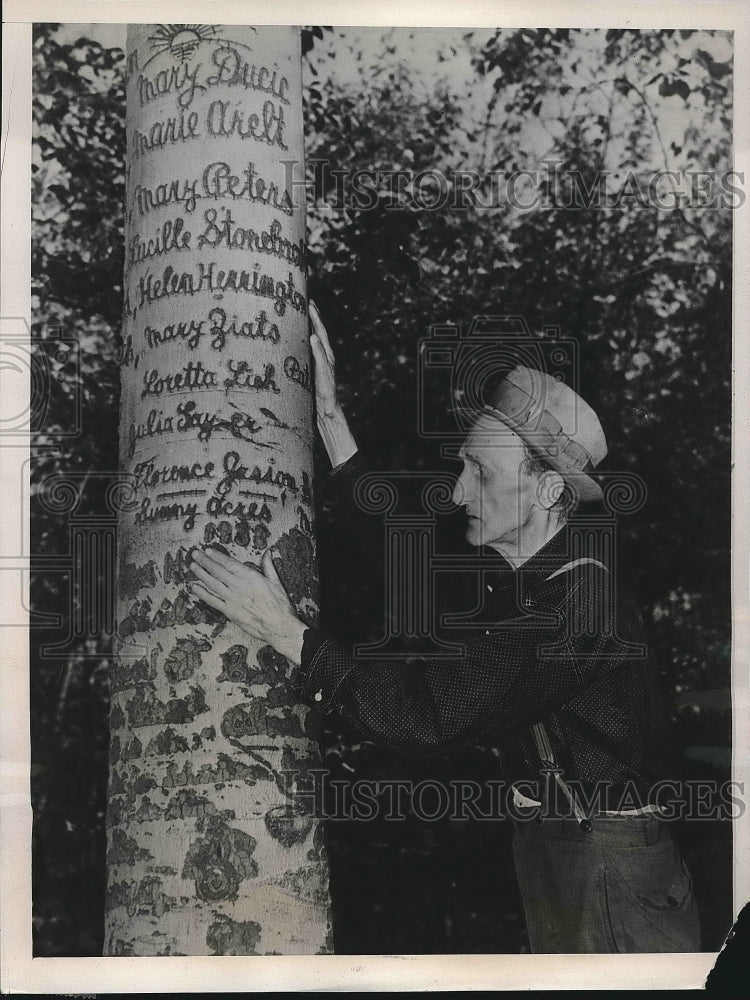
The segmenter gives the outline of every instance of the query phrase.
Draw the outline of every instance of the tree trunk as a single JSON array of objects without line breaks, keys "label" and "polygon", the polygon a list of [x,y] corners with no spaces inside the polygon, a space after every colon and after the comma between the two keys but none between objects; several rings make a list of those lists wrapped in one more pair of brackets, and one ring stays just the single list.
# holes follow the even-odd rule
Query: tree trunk
[{"label": "tree trunk", "polygon": [[316,714],[298,702],[284,681],[289,665],[268,646],[263,647],[189,594],[187,561],[193,546],[215,543],[242,560],[257,563],[268,545],[274,546],[276,566],[300,615],[312,623],[317,613],[311,488],[312,416],[307,335],[304,198],[288,190],[284,160],[303,162],[300,37],[298,28],[202,25],[134,25],[128,32],[125,304],[123,329],[120,458],[128,494],[121,504],[117,600],[118,636],[112,686],[105,955],[312,954],[331,951],[327,863],[321,828],[313,814],[310,778],[321,767]]}]

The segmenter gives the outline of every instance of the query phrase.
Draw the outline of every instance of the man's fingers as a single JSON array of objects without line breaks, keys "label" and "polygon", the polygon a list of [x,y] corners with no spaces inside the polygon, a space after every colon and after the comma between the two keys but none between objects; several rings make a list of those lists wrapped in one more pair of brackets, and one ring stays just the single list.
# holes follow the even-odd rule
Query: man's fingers
[{"label": "man's fingers", "polygon": [[263,573],[268,580],[279,585],[283,590],[283,585],[279,577],[272,558],[271,548],[267,548],[262,558],[261,565]]},{"label": "man's fingers", "polygon": [[320,391],[327,387],[325,382],[330,382],[331,392],[335,391],[335,374],[332,361],[326,353],[323,345],[317,335],[312,334],[310,338],[310,343],[314,359],[315,377],[318,389]]},{"label": "man's fingers", "polygon": [[315,304],[311,300],[309,313],[313,329],[313,333],[319,340],[330,363],[334,364],[334,357],[326,329],[320,317],[320,315]]},{"label": "man's fingers", "polygon": [[240,565],[239,561],[221,551],[222,550],[212,547],[207,547],[204,549],[194,549],[194,555],[200,555],[206,557],[230,570]]},{"label": "man's fingers", "polygon": [[236,581],[239,569],[241,569],[242,564],[217,550],[205,550],[195,549],[192,554],[192,558],[194,565],[200,566],[228,586],[232,586]]},{"label": "man's fingers", "polygon": [[314,333],[310,335],[310,344],[315,360],[316,366],[320,366],[329,363],[325,349],[318,335]]},{"label": "man's fingers", "polygon": [[191,569],[195,576],[200,580],[204,587],[218,596],[226,598],[231,596],[232,590],[229,586],[215,575],[205,569],[198,562],[193,562]]},{"label": "man's fingers", "polygon": [[329,363],[333,366],[335,362],[334,356],[327,333],[315,304],[311,299],[309,312],[313,327],[314,332],[319,339],[322,345]]},{"label": "man's fingers", "polygon": [[195,596],[217,610],[224,612],[226,608],[226,603],[218,596],[199,583],[193,583],[190,585],[192,591]]}]

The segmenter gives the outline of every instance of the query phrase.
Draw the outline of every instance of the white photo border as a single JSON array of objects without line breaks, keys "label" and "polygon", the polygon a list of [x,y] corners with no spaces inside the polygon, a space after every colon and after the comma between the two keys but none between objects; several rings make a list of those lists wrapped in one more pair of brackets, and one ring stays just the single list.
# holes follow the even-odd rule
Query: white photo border
[{"label": "white photo border", "polygon": [[[3,991],[51,994],[343,990],[360,991],[701,988],[717,957],[713,952],[690,955],[542,955],[88,958],[32,958],[31,909],[31,836],[28,645],[24,628],[0,628],[0,890],[2,933],[0,940],[0,979]],[[262,0],[251,5],[254,24],[326,24],[346,26],[502,26],[696,28],[733,31],[737,105],[734,120],[734,168],[750,180],[750,8],[741,0],[667,0],[663,2],[550,2],[506,0],[502,3],[384,0],[358,6],[351,0]],[[154,5],[132,0],[8,0],[3,8],[2,216],[0,324],[30,321],[31,38],[34,21],[121,23],[151,21]],[[750,789],[750,697],[748,685],[750,651],[750,491],[747,474],[750,466],[750,207],[745,203],[734,215],[733,357],[732,615],[733,779]],[[28,539],[28,513],[20,484],[28,462],[28,444],[2,445],[0,457],[3,506],[0,518],[0,604],[4,621],[23,622],[29,600],[18,585],[28,588],[27,553],[17,551],[19,523]],[[239,0],[161,0],[158,16],[165,21],[178,17],[225,23],[247,23],[248,4]],[[750,816],[734,824],[733,919],[750,897]],[[19,413],[28,402],[20,392],[0,406]]]}]

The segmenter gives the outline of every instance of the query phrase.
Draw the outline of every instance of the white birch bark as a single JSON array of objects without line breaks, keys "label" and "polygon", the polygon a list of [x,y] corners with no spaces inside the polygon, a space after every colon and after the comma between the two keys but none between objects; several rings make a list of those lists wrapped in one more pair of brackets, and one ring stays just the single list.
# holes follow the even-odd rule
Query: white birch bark
[{"label": "white birch bark", "polygon": [[213,542],[244,561],[258,562],[267,545],[275,546],[277,567],[300,614],[312,622],[317,611],[311,484],[312,418],[307,337],[304,196],[289,189],[284,161],[297,160],[296,176],[302,176],[303,148],[300,41],[298,28],[207,25],[133,25],[128,34],[125,311],[123,332],[120,461],[133,494],[120,518],[118,554],[118,635],[112,687],[105,955],[312,954],[331,951],[327,856],[304,775],[321,768],[315,713],[298,701],[283,680],[287,663],[189,595],[187,561],[191,547]]}]

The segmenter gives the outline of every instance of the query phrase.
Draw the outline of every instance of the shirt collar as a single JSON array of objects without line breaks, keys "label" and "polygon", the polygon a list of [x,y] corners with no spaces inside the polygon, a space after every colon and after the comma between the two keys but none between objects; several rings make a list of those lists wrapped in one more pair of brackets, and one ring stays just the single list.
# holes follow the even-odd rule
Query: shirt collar
[{"label": "shirt collar", "polygon": [[516,569],[497,551],[486,546],[481,547],[482,555],[499,573],[518,572],[530,583],[533,579],[542,580],[566,563],[571,558],[568,525],[566,524],[557,532],[533,555]]},{"label": "shirt collar", "polygon": [[570,539],[568,527],[566,523],[547,543],[519,567],[519,571],[528,580],[535,578],[540,582],[571,559]]}]

